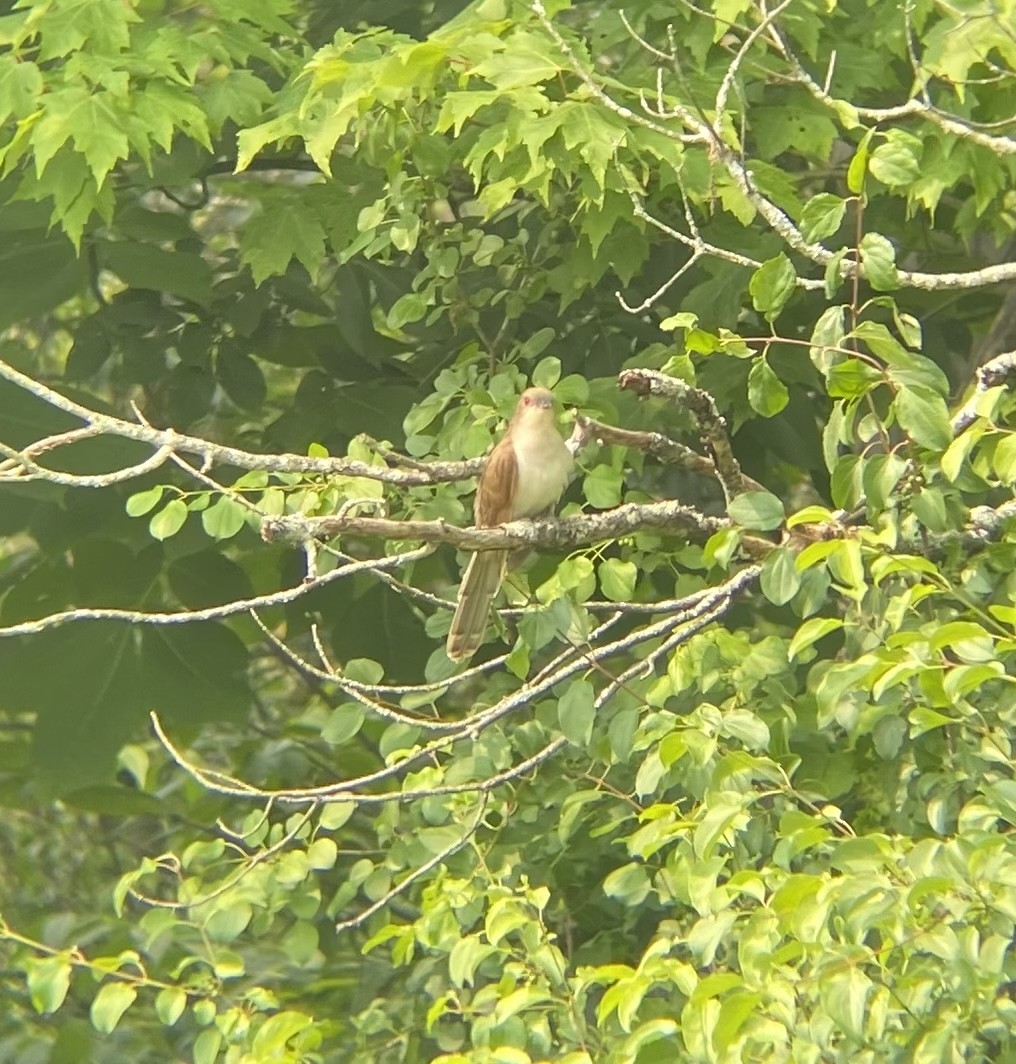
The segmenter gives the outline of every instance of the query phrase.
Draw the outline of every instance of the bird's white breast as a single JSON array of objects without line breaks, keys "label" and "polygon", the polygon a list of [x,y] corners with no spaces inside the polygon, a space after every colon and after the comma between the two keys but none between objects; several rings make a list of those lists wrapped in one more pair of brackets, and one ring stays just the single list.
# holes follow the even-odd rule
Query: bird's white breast
[{"label": "bird's white breast", "polygon": [[520,518],[536,516],[552,507],[563,492],[573,465],[573,457],[555,428],[548,426],[546,431],[513,433],[512,442],[517,465],[516,493],[513,508],[513,517]]}]

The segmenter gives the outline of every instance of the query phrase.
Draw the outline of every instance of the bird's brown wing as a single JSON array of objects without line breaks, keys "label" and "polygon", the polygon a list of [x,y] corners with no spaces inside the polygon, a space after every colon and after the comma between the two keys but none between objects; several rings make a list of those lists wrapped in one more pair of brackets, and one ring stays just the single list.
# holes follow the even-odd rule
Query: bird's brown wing
[{"label": "bird's brown wing", "polygon": [[517,462],[509,431],[493,449],[480,477],[474,507],[475,523],[477,527],[490,527],[512,520],[512,507],[516,492],[518,473]]},{"label": "bird's brown wing", "polygon": [[[503,551],[484,551],[473,554],[461,582],[457,605],[447,640],[447,654],[454,662],[468,659],[482,645],[492,601],[497,593],[505,572],[507,553]],[[492,450],[480,478],[474,505],[474,519],[477,527],[491,527],[511,520],[518,475],[517,462],[509,431]]]}]

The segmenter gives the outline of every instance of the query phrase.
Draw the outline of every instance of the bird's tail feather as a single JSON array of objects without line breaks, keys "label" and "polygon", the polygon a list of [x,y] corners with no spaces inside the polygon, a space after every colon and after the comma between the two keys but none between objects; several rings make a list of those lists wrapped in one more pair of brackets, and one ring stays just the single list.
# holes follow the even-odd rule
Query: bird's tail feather
[{"label": "bird's tail feather", "polygon": [[503,551],[474,552],[463,576],[456,608],[447,640],[446,651],[449,658],[454,661],[462,661],[471,657],[482,644],[486,629],[490,606],[500,587],[506,569],[507,553]]}]

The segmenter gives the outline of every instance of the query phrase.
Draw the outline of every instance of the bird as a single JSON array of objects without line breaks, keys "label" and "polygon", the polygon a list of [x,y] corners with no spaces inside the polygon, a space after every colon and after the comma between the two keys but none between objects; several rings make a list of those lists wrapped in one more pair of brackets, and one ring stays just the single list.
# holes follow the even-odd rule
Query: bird
[{"label": "bird", "polygon": [[[552,392],[542,387],[531,387],[522,392],[505,434],[492,450],[479,480],[474,506],[474,518],[476,527],[490,527],[516,519],[536,516],[551,510],[564,490],[574,463],[572,454],[556,427]],[[446,643],[446,654],[454,663],[468,660],[482,644],[491,604],[501,585],[508,563],[508,552],[503,549],[474,552],[461,580],[456,607]]]}]

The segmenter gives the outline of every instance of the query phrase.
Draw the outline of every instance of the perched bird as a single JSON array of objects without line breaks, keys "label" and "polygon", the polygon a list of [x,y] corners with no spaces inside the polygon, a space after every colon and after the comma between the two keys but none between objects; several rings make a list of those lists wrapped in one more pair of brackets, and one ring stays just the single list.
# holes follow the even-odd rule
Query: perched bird
[{"label": "perched bird", "polygon": [[[556,427],[552,394],[546,388],[532,387],[522,393],[504,436],[493,449],[479,480],[474,506],[475,526],[490,527],[520,518],[537,516],[552,508],[564,490],[573,465],[573,457]],[[503,550],[474,552],[464,573],[446,647],[448,658],[460,662],[472,656],[483,642],[490,606],[501,585],[508,562],[508,552]]]}]

